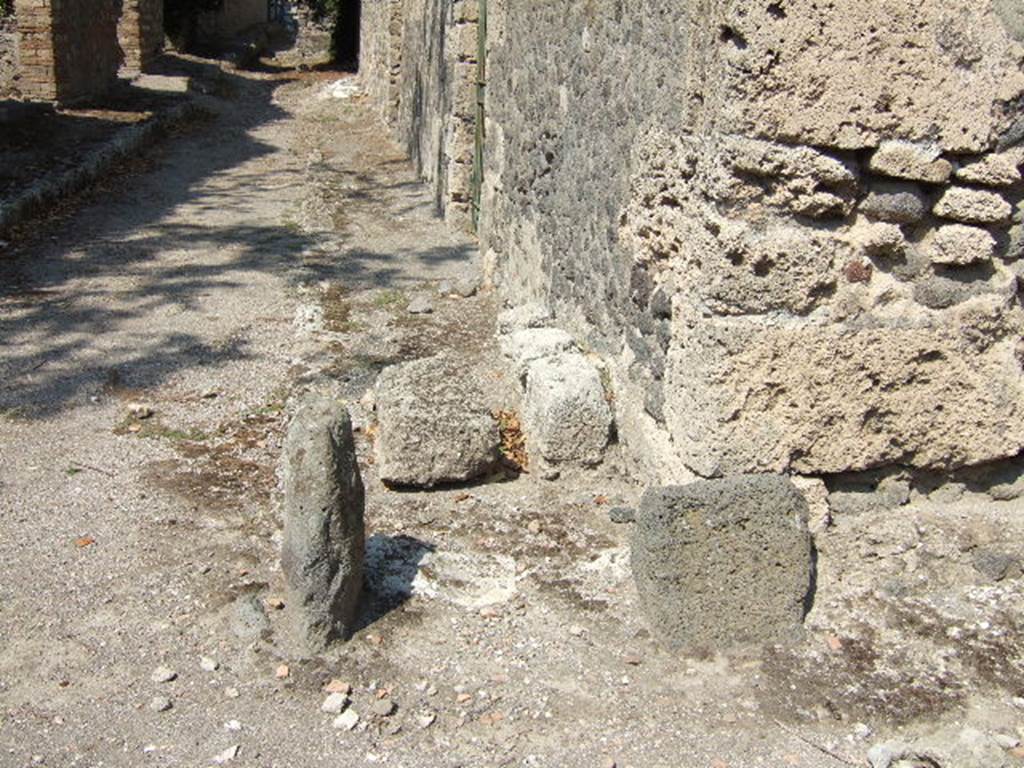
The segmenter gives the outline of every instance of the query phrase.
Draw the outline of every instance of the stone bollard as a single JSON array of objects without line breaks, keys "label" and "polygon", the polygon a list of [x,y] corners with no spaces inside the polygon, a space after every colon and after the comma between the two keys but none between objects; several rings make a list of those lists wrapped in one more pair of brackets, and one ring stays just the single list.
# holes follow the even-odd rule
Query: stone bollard
[{"label": "stone bollard", "polygon": [[653,488],[644,493],[637,516],[632,545],[632,567],[642,608],[653,631],[670,647],[716,649],[746,642],[770,642],[798,638],[812,587],[813,573],[812,541],[807,526],[808,507],[802,495],[787,478],[769,475],[750,475],[698,482],[684,486]]},{"label": "stone bollard", "polygon": [[311,396],[302,403],[289,428],[285,445],[284,490],[284,530],[281,563],[288,585],[293,616],[305,646],[312,650],[323,650],[332,640],[345,639],[353,632],[362,583],[365,546],[364,515],[364,489],[357,462],[350,418],[343,404],[323,396]]}]

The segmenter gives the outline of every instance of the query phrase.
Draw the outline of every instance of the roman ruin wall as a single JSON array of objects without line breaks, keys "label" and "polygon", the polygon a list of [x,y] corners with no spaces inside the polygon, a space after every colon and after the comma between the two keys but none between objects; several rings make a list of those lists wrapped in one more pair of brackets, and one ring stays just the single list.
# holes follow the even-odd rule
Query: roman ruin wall
[{"label": "roman ruin wall", "polygon": [[476,100],[478,0],[370,0],[363,5],[360,67],[365,88],[370,92],[383,117],[409,151],[421,175],[433,185],[438,209],[454,227],[468,230],[472,216],[470,183],[475,142],[474,133]]},{"label": "roman ruin wall", "polygon": [[[542,302],[582,343],[611,361],[619,434],[642,475],[657,483],[743,472],[784,472],[829,477],[887,467],[913,473],[949,473],[1014,457],[1024,448],[1023,328],[1017,278],[1024,250],[1024,44],[1024,21],[1015,3],[927,2],[913,8],[883,0],[825,5],[808,0],[675,2],[594,0],[537,4],[525,15],[506,0],[489,0],[485,185],[480,235],[496,283],[511,303]],[[442,34],[406,4],[398,128],[437,162],[443,111],[425,96],[453,86],[451,70],[439,67],[452,27]],[[436,182],[444,166],[423,169]]]},{"label": "roman ruin wall", "polygon": [[103,0],[97,3],[84,0],[19,0],[16,9],[19,33],[20,90],[26,98],[69,102],[91,98],[105,91],[116,78],[121,59],[121,52],[117,38],[117,27],[121,4],[116,0]]},{"label": "roman ruin wall", "polygon": [[149,67],[162,51],[164,38],[163,3],[159,0],[122,0],[122,9],[118,27],[118,36],[124,59],[123,64],[130,71],[141,71]]}]

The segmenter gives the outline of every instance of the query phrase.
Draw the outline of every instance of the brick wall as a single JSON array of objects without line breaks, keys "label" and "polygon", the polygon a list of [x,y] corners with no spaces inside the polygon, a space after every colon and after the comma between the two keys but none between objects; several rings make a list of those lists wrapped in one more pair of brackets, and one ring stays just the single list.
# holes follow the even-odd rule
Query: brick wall
[{"label": "brick wall", "polygon": [[27,98],[68,102],[86,99],[103,93],[115,81],[121,58],[117,37],[117,26],[120,7],[120,0],[20,0],[16,8],[20,35],[21,91]]},{"label": "brick wall", "polygon": [[144,71],[162,51],[164,35],[163,26],[163,0],[123,0],[123,8],[118,30],[119,41],[124,54],[124,64],[127,69],[134,71]]}]

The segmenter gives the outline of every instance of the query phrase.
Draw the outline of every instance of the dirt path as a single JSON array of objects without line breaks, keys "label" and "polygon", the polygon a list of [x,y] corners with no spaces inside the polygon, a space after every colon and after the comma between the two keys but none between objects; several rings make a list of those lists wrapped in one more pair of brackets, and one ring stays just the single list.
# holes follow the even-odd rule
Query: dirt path
[{"label": "dirt path", "polygon": [[[497,389],[502,367],[491,355],[495,300],[486,293],[466,299],[436,297],[437,280],[476,274],[473,246],[433,218],[430,197],[359,99],[322,99],[323,81],[211,75],[219,118],[154,149],[151,157],[66,216],[46,223],[4,255],[0,321],[0,766],[199,766],[239,749],[229,764],[285,768],[318,765],[469,766],[834,766],[842,764],[774,723],[754,659],[681,660],[658,650],[637,616],[628,573],[626,533],[606,519],[609,505],[635,500],[638,489],[614,468],[550,484],[532,477],[426,494],[390,494],[375,480],[369,445],[371,418],[364,396],[382,366],[450,346],[493,367]],[[353,641],[325,658],[296,660],[279,637],[277,456],[292,396],[308,388],[329,388],[352,402],[368,489],[370,588],[364,625]],[[360,723],[353,731],[336,730],[320,708],[323,684],[334,677],[350,682]],[[867,745],[845,739],[850,723],[806,735],[855,756]],[[415,294],[432,295],[434,313],[410,316],[406,304]],[[398,705],[390,716],[371,714],[382,695]],[[170,683],[150,679],[160,665],[177,673]],[[154,697],[166,697],[171,709],[156,712]]]}]

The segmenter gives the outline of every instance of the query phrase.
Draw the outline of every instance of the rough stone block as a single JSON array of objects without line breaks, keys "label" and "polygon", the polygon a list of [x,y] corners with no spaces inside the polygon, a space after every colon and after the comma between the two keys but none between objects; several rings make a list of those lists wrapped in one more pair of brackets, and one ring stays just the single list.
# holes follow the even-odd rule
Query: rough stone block
[{"label": "rough stone block", "polygon": [[[723,130],[820,146],[860,149],[876,146],[886,139],[902,138],[918,145],[933,142],[950,152],[984,152],[1015,119],[1014,110],[993,108],[994,104],[1009,103],[1024,92],[1024,74],[1019,67],[1019,42],[1013,39],[990,5],[964,0],[895,5],[887,0],[861,0],[855,3],[822,3],[815,0],[788,0],[781,6],[774,3],[736,3],[706,16],[707,38],[712,39],[721,70],[710,74],[719,81],[702,93],[722,93],[719,124]],[[822,51],[843,51],[842,57],[823,58]],[[998,6],[1019,7],[1013,0],[1001,0]],[[1021,14],[1017,11],[1015,28],[1019,30]]]},{"label": "rough stone block", "polygon": [[364,510],[364,489],[357,462],[349,415],[342,404],[326,397],[312,396],[302,403],[290,425],[284,448],[284,528],[281,563],[291,594],[288,604],[306,645],[313,650],[321,649],[334,640],[347,638],[353,630],[362,585],[365,548]]},{"label": "rough stone block", "polygon": [[936,469],[950,469],[1016,455],[1024,446],[1024,393],[1016,349],[1022,322],[1020,310],[1005,309],[1003,296],[972,298],[956,315],[931,326],[923,315],[915,322],[902,318],[891,324],[860,327],[823,326],[813,322],[766,325],[753,318],[697,318],[677,336],[666,370],[666,422],[684,465],[704,477],[744,472],[777,472],[789,469],[808,474],[833,473],[893,464]]},{"label": "rough stone block", "polygon": [[430,487],[440,484],[466,481],[486,474],[497,462],[500,437],[497,424],[486,406],[484,395],[462,362],[447,356],[437,356],[390,367],[381,373],[377,383],[376,404],[379,429],[376,444],[379,475],[385,483],[401,486]]},{"label": "rough stone block", "polygon": [[565,352],[576,351],[576,345],[572,337],[566,331],[556,328],[532,328],[517,331],[501,337],[500,344],[503,355],[512,361],[518,376],[524,376],[530,363],[538,359]]},{"label": "rough stone block", "polygon": [[752,475],[697,482],[689,485],[648,489],[643,496],[636,519],[632,544],[632,568],[643,611],[653,631],[670,647],[719,649],[740,643],[791,640],[799,637],[812,583],[812,540],[807,526],[808,507],[801,493],[786,478],[770,475]]},{"label": "rough stone block", "polygon": [[939,147],[934,145],[922,145],[901,141],[886,141],[881,144],[869,161],[869,167],[874,172],[897,178],[933,183],[945,183],[950,177],[954,168],[950,162],[940,157],[941,151]]},{"label": "rough stone block", "polygon": [[934,206],[934,213],[939,217],[967,223],[990,224],[1007,222],[1010,218],[1012,211],[1011,205],[995,192],[959,187],[954,187],[947,190]]},{"label": "rough stone block", "polygon": [[526,303],[501,311],[498,316],[497,323],[498,331],[503,334],[509,334],[519,330],[539,328],[553,321],[551,311],[546,307],[538,303]]},{"label": "rough stone block", "polygon": [[994,255],[996,244],[995,239],[987,230],[975,227],[957,224],[938,227],[924,246],[932,263],[943,265],[965,265],[990,261]]},{"label": "rough stone block", "polygon": [[1024,153],[1018,152],[1006,152],[986,155],[976,160],[965,162],[956,172],[956,178],[964,182],[996,187],[1008,187],[1020,182],[1022,178],[1019,165],[1024,162]]},{"label": "rough stone block", "polygon": [[928,203],[919,186],[912,184],[891,183],[881,182],[875,184],[860,206],[860,211],[874,220],[899,224],[915,223],[923,219],[928,212]]},{"label": "rough stone block", "polygon": [[535,360],[527,367],[524,426],[528,449],[551,463],[599,464],[608,443],[613,419],[599,372],[582,354],[564,353]]}]

